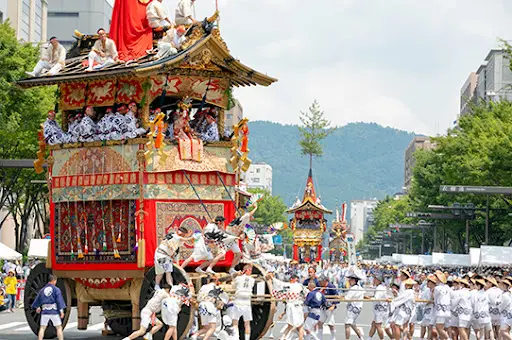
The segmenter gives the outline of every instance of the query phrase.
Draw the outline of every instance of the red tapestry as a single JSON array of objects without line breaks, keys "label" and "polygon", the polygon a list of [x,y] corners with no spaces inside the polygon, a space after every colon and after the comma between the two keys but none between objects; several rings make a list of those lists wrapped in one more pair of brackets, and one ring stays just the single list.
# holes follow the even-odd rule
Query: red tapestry
[{"label": "red tapestry", "polygon": [[121,287],[127,282],[131,279],[121,278],[103,278],[99,279],[97,278],[93,279],[91,278],[87,279],[75,278],[75,280],[85,286],[96,289],[116,289]]},{"label": "red tapestry", "polygon": [[94,81],[89,83],[87,94],[87,105],[98,106],[110,106],[114,104],[114,97],[116,88],[115,86],[115,82],[110,80],[100,80],[98,81]]},{"label": "red tapestry", "polygon": [[189,96],[196,99],[201,100],[206,93],[206,101],[221,107],[226,107],[227,103],[227,90],[229,86],[228,80],[224,79],[207,77],[193,76],[169,76],[167,86],[166,95],[171,96]]},{"label": "red tapestry", "polygon": [[128,79],[120,79],[118,83],[117,90],[117,103],[128,103],[132,101],[139,102],[142,100],[143,94],[142,81],[144,80],[141,78],[130,78]]},{"label": "red tapestry", "polygon": [[63,110],[70,110],[82,108],[85,104],[86,83],[82,82],[74,83],[64,84],[60,85],[60,108]]},{"label": "red tapestry", "polygon": [[[94,263],[117,262],[127,263],[136,262],[135,249],[135,201],[119,200],[110,201],[71,202],[55,203],[55,225],[56,263]],[[80,252],[84,255],[83,259],[78,258]],[[117,252],[121,258],[116,258]]]},{"label": "red tapestry", "polygon": [[151,101],[162,94],[163,90],[163,86],[165,85],[165,76],[163,75],[158,75],[156,76],[151,76],[149,82],[150,80],[150,86],[148,92],[149,101],[151,102]]}]

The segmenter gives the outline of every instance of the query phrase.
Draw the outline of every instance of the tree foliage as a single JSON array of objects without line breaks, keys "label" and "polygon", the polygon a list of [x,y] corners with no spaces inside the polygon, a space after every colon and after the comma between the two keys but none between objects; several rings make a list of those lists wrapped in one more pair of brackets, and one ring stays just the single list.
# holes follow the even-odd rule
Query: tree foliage
[{"label": "tree foliage", "polygon": [[[25,90],[16,86],[14,82],[24,76],[26,71],[31,70],[39,56],[39,49],[31,45],[18,42],[14,32],[8,21],[0,24],[0,159],[34,159],[38,149],[37,140],[37,132],[48,110],[53,107],[55,100],[55,89],[50,87]],[[0,169],[0,207],[8,212],[0,221],[0,230],[9,216],[14,217],[16,233],[16,248],[21,251],[25,246],[27,239],[27,228],[33,219],[46,221],[45,189],[39,184],[32,184],[30,180],[39,179],[44,179],[44,175],[36,175],[32,169]]]},{"label": "tree foliage", "polygon": [[[389,200],[384,200],[375,211],[375,231],[383,230],[390,219],[397,218],[398,223],[406,223],[411,220],[404,217],[404,212],[420,212],[429,211],[428,205],[450,205],[456,202],[463,204],[472,202],[477,208],[476,218],[470,222],[469,246],[477,246],[485,242],[485,208],[487,199],[484,195],[452,194],[440,194],[439,187],[443,185],[508,186],[512,186],[512,103],[505,101],[494,103],[482,103],[473,106],[471,115],[467,115],[460,118],[458,127],[448,131],[446,136],[432,138],[437,146],[434,150],[419,150],[414,154],[416,161],[413,173],[413,180],[408,196],[400,200],[404,204],[388,205]],[[426,230],[427,250],[463,253],[465,249],[465,221],[461,220],[436,221],[436,249],[432,249],[434,242],[434,228]],[[508,215],[512,210],[512,197],[496,195],[490,197],[489,244],[494,245],[508,244],[512,238],[512,217]],[[417,218],[412,222],[417,223]]]},{"label": "tree foliage", "polygon": [[260,189],[250,189],[249,192],[254,193],[261,193],[264,195],[262,200],[258,204],[258,209],[254,215],[255,222],[261,225],[269,226],[273,223],[278,222],[286,222],[287,218],[286,213],[287,208],[280,196],[272,196],[268,190]]},{"label": "tree foliage", "polygon": [[315,100],[309,108],[308,112],[301,112],[300,118],[301,124],[298,126],[301,138],[299,142],[302,154],[310,156],[310,168],[311,166],[313,156],[323,156],[323,151],[321,142],[336,129],[334,127],[330,127],[331,122],[326,119],[323,111],[321,111],[318,102]]}]

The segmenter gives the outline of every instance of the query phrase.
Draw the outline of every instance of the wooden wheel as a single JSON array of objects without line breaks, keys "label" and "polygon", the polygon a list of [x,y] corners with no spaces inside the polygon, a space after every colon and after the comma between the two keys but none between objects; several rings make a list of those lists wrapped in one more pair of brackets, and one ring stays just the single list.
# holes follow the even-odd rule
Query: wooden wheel
[{"label": "wooden wheel", "polygon": [[[261,339],[266,334],[273,322],[276,306],[275,301],[266,301],[264,302],[252,302],[252,309],[253,319],[251,322],[251,335],[250,339],[253,340]],[[253,274],[261,275],[263,278],[266,274],[266,271],[259,264],[253,264]],[[239,319],[239,331],[240,339],[244,340],[245,329],[243,320]],[[272,281],[265,280],[265,294],[270,294],[272,290]],[[240,264],[235,268],[241,271],[244,264]],[[253,290],[253,294],[256,294],[256,285]]]},{"label": "wooden wheel", "polygon": [[[183,305],[178,317],[177,331],[179,339],[183,339],[188,335],[189,331],[193,324],[195,309],[191,306]],[[155,290],[155,270],[153,266],[145,275],[140,294],[139,306],[142,309],[153,295]],[[194,294],[194,289],[191,284],[193,283],[187,274],[181,267],[174,265],[173,273],[172,274],[173,284],[186,283],[191,286],[191,293]],[[153,339],[163,339],[165,333],[168,328],[164,325],[161,330],[154,335]],[[165,274],[162,280],[162,282],[165,281]]]},{"label": "wooden wheel", "polygon": [[[45,263],[40,263],[31,270],[26,282],[24,297],[24,309],[27,322],[36,336],[38,333],[40,323],[41,315],[36,312],[31,306],[40,290],[48,283],[49,276],[52,272],[51,269],[46,268]],[[62,321],[62,328],[64,329],[68,321],[71,309],[72,297],[69,282],[65,279],[58,279],[57,286],[61,290],[66,306],[64,313],[65,315]],[[56,338],[56,329],[53,325],[49,325],[46,329],[44,339]]]}]

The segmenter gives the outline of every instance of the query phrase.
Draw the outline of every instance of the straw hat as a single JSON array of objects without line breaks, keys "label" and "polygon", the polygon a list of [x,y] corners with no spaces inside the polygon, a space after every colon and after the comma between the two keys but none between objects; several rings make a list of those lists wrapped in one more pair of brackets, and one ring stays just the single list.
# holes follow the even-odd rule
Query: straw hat
[{"label": "straw hat", "polygon": [[467,286],[468,288],[470,285],[470,283],[465,279],[460,279],[457,281],[461,284],[463,284]]},{"label": "straw hat", "polygon": [[437,283],[437,279],[435,275],[431,274],[430,273],[427,277],[427,281],[430,281],[434,283],[435,284]]},{"label": "straw hat", "polygon": [[403,282],[405,286],[406,285],[414,285],[418,283],[414,280],[410,278],[408,279]]},{"label": "straw hat", "polygon": [[512,284],[509,280],[503,279],[501,280],[500,281],[500,282],[505,284],[510,287],[511,285],[512,287]]},{"label": "straw hat", "polygon": [[409,279],[411,276],[411,274],[406,269],[402,269],[401,268],[400,273],[402,273],[408,277]]},{"label": "straw hat", "polygon": [[438,280],[444,284],[446,284],[447,280],[447,279],[443,272],[439,271],[436,271],[435,276],[436,276]]},{"label": "straw hat", "polygon": [[498,283],[494,277],[490,276],[485,279],[492,284],[497,287],[498,285]]},{"label": "straw hat", "polygon": [[483,279],[476,279],[472,282],[476,283],[480,283],[479,284],[485,287],[486,285],[486,281]]}]

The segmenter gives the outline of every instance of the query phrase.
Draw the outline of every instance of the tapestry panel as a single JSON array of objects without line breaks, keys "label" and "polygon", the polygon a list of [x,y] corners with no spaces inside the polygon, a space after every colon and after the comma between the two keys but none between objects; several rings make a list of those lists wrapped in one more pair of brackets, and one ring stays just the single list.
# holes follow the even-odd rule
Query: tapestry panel
[{"label": "tapestry panel", "polygon": [[54,163],[52,169],[52,177],[62,176],[108,174],[113,173],[138,171],[138,162],[136,156],[139,146],[138,144],[129,145],[124,145],[107,146],[79,148],[53,150],[52,155],[54,159]]},{"label": "tapestry panel", "polygon": [[158,152],[153,152],[153,162],[147,166],[147,172],[164,172],[181,170],[185,170],[195,172],[209,172],[234,173],[233,169],[229,161],[231,157],[230,149],[222,147],[212,147],[204,146],[201,162],[198,162],[190,160],[182,160],[180,157],[178,148],[175,144],[165,145],[163,153],[164,152],[167,156],[165,164],[161,164]]},{"label": "tapestry panel", "polygon": [[87,105],[98,106],[112,106],[114,103],[114,101],[116,90],[115,82],[112,80],[97,80],[89,83],[87,94]]},{"label": "tapestry panel", "polygon": [[[115,200],[113,201],[101,201],[66,203],[55,204],[55,231],[56,257],[57,263],[99,263],[112,262],[133,263],[137,261],[135,252],[136,238],[135,215],[136,205],[134,200]],[[85,256],[81,260],[79,257],[80,252]],[[116,258],[117,252],[121,258]]]},{"label": "tapestry panel", "polygon": [[124,103],[126,104],[132,101],[139,103],[142,99],[144,92],[142,84],[145,80],[144,78],[139,78],[135,77],[133,78],[126,78],[118,80],[116,102],[119,103]]},{"label": "tapestry panel", "polygon": [[138,184],[131,185],[107,185],[87,186],[82,187],[80,186],[70,187],[52,188],[52,203],[69,202],[75,202],[90,201],[105,200],[128,199],[138,199],[140,194],[140,189]]},{"label": "tapestry panel", "polygon": [[[171,202],[156,202],[156,235],[158,242],[172,229],[177,229],[182,226],[192,231],[201,231],[208,223],[210,219],[203,206],[199,203]],[[211,217],[220,216],[224,216],[224,204],[220,203],[204,203],[207,210]],[[180,249],[180,256],[182,260],[188,258],[191,254],[193,250],[193,242],[185,245],[185,249]],[[218,253],[213,245],[208,245],[213,254]]]},{"label": "tapestry panel", "polygon": [[[168,199],[191,200],[197,200],[198,195],[203,200],[214,200],[231,201],[231,198],[235,197],[234,187],[227,187],[229,191],[229,196],[228,194],[223,186],[203,185],[194,185],[194,188],[188,184],[151,184],[145,186],[145,199]],[[193,192],[195,188],[196,192]]]},{"label": "tapestry panel", "polygon": [[69,83],[60,85],[60,101],[59,105],[61,110],[71,110],[83,108],[85,105],[85,96],[87,83],[83,82],[78,82],[76,83]]},{"label": "tapestry panel", "polygon": [[229,87],[229,83],[228,79],[215,78],[196,76],[179,76],[173,75],[168,77],[166,95],[171,96],[180,96],[182,97],[187,96],[201,101],[206,92],[206,102],[223,108],[227,108],[228,97],[227,90]]}]

